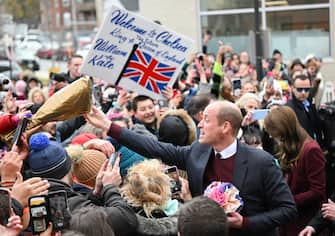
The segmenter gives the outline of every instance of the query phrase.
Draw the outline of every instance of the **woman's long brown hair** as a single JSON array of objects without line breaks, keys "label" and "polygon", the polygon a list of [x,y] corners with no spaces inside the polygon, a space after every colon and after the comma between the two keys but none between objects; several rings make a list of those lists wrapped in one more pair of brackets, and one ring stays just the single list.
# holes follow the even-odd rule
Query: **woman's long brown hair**
[{"label": "woman's long brown hair", "polygon": [[280,141],[280,145],[281,149],[278,155],[281,165],[281,167],[284,173],[289,173],[296,164],[298,160],[305,141],[312,139],[300,124],[294,111],[290,107],[286,106],[280,106],[280,107],[273,109],[264,120],[264,124],[267,131],[270,135]]}]

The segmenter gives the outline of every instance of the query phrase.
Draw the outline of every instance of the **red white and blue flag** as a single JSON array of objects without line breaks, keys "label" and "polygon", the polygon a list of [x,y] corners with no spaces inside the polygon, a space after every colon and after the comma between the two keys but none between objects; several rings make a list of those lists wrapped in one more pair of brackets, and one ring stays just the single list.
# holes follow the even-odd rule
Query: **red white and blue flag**
[{"label": "red white and blue flag", "polygon": [[156,59],[147,53],[140,51],[138,48],[132,55],[128,64],[121,78],[128,78],[132,80],[141,86],[156,94],[160,94],[161,92],[168,84],[176,70],[176,67],[161,63]]}]

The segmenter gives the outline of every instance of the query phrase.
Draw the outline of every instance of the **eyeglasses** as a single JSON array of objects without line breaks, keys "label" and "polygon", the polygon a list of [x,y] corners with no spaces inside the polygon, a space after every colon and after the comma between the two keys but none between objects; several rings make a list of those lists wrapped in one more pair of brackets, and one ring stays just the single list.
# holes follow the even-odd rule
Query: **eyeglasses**
[{"label": "eyeglasses", "polygon": [[296,89],[298,92],[302,92],[305,91],[306,93],[310,92],[311,88],[309,87],[304,88],[296,87]]}]

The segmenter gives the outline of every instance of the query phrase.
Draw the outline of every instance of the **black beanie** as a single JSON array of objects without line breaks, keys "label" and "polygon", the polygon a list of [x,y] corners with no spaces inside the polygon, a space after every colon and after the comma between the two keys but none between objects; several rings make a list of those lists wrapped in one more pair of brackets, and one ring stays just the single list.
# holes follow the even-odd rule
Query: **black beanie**
[{"label": "black beanie", "polygon": [[170,143],[180,146],[184,146],[188,144],[189,131],[187,126],[185,122],[179,117],[174,115],[168,115],[162,119],[159,129],[159,138],[158,136],[159,141]]}]

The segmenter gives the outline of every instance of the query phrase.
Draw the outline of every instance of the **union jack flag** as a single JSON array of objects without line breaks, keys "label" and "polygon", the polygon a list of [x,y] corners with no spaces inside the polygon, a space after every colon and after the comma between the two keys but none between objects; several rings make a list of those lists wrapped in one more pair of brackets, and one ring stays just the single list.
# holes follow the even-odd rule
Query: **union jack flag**
[{"label": "union jack flag", "polygon": [[161,63],[156,59],[147,53],[141,51],[137,49],[133,54],[122,76],[124,78],[128,78],[134,81],[139,85],[159,95],[166,86],[172,77],[175,71],[176,71],[176,67],[173,67],[166,64]]}]

